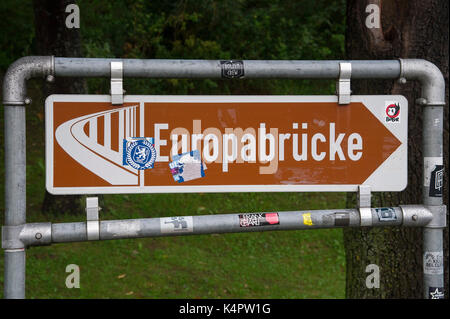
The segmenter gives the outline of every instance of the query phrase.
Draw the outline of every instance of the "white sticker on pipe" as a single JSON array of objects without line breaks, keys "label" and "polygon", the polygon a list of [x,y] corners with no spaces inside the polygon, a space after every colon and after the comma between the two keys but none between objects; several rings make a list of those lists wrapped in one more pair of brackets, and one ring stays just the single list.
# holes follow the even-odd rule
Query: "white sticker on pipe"
[{"label": "white sticker on pipe", "polygon": [[443,165],[443,161],[442,157],[424,157],[424,184],[425,188],[430,186],[431,174],[435,169],[437,165]]},{"label": "white sticker on pipe", "polygon": [[138,236],[140,231],[141,231],[141,225],[139,221],[127,220],[129,221],[123,222],[108,223],[106,228],[107,232],[113,234],[114,238],[122,235],[126,233],[128,237]]},{"label": "white sticker on pipe", "polygon": [[423,256],[423,268],[424,274],[436,275],[443,274],[443,254],[442,250],[437,252],[425,252]]},{"label": "white sticker on pipe", "polygon": [[174,217],[160,218],[161,233],[174,233],[193,232],[193,220],[192,216],[183,216],[179,217]]}]

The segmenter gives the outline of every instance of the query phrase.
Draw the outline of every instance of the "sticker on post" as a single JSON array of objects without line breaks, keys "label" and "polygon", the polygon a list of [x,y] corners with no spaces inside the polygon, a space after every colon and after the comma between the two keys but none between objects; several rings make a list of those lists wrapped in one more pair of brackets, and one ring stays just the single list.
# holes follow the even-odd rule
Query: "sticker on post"
[{"label": "sticker on post", "polygon": [[386,207],[382,208],[375,208],[375,210],[378,216],[379,221],[382,222],[389,221],[393,221],[397,220],[397,217],[395,209],[392,207]]},{"label": "sticker on post", "polygon": [[203,163],[201,159],[200,154],[198,150],[193,151],[184,153],[173,156],[173,160],[169,165],[171,172],[173,177],[176,182],[180,183],[200,178],[205,177],[205,173],[206,167]]},{"label": "sticker on post", "polygon": [[123,140],[123,165],[126,167],[131,167],[138,170],[142,170],[149,169],[153,168],[156,158],[156,151],[153,138],[137,137],[131,137]]},{"label": "sticker on post", "polygon": [[435,165],[435,169],[431,172],[430,182],[429,189],[429,196],[432,197],[442,197],[442,193],[444,174],[444,166],[442,165]]},{"label": "sticker on post", "polygon": [[160,221],[161,233],[176,233],[193,232],[193,220],[192,216],[180,216],[178,217],[174,217],[160,218]]},{"label": "sticker on post", "polygon": [[443,287],[429,287],[429,299],[444,299],[444,292]]},{"label": "sticker on post", "polygon": [[237,61],[231,60],[229,61],[222,61],[220,62],[221,66],[221,74],[223,78],[230,78],[228,79],[236,78],[240,78],[244,76],[244,66],[243,61],[239,60]]},{"label": "sticker on post", "polygon": [[424,274],[436,275],[443,274],[443,252],[441,251],[439,252],[425,252],[423,256],[423,268]]},{"label": "sticker on post", "polygon": [[239,221],[240,227],[248,227],[263,226],[278,225],[279,223],[279,218],[278,213],[247,213],[245,214],[240,214],[239,217]]},{"label": "sticker on post", "polygon": [[424,186],[429,188],[429,197],[442,197],[442,191],[444,180],[443,182],[444,176],[443,161],[442,157],[424,157]]}]

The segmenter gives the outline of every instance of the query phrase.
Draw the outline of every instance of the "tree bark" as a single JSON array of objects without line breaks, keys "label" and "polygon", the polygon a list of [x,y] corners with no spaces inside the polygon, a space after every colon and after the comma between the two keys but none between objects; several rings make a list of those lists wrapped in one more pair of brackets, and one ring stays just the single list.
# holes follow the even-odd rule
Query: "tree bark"
[{"label": "tree bark", "polygon": [[[359,0],[348,0],[347,7],[346,52],[348,59],[376,59],[421,58],[430,61],[438,66],[444,75],[446,83],[446,104],[444,118],[444,167],[448,168],[448,84],[449,2],[445,0],[393,0],[389,1]],[[422,251],[422,229],[404,228],[391,228],[345,229],[344,234],[347,268],[346,293],[347,298],[423,298]],[[422,154],[422,115],[423,107],[414,103],[420,96],[420,84],[414,81],[403,85],[396,82],[381,80],[352,81],[352,94],[402,94],[409,100],[408,129],[408,186],[405,191],[398,193],[374,193],[372,202],[372,206],[397,206],[401,204],[422,204],[423,159]],[[366,28],[366,6],[370,4],[377,4],[380,9],[381,28]],[[380,288],[367,289],[365,281],[368,274],[364,271],[369,264],[378,264],[380,271]],[[445,260],[448,261],[448,226],[444,235],[445,241],[444,246]],[[445,295],[448,296],[448,266],[445,262]],[[355,205],[355,195],[348,195],[348,206]],[[444,203],[448,205],[448,190],[444,190]]]},{"label": "tree bark", "polygon": [[[35,28],[37,51],[39,55],[51,55],[61,57],[81,57],[82,53],[80,29],[76,28],[67,28],[65,22],[66,18],[69,13],[65,12],[67,5],[77,2],[73,0],[33,0],[35,23]],[[62,195],[54,196],[46,191],[42,207],[43,213],[56,214],[66,213],[73,214],[79,214],[85,211],[82,201],[82,197],[78,195]],[[45,96],[53,94],[87,94],[87,85],[86,80],[78,78],[57,78],[54,83],[45,83]]]}]

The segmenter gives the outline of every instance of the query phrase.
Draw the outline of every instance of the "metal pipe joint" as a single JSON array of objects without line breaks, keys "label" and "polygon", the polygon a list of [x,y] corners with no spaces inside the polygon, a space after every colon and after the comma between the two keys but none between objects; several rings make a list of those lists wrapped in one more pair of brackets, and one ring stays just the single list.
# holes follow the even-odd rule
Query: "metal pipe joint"
[{"label": "metal pipe joint", "polygon": [[432,220],[433,216],[429,209],[428,209],[422,205],[400,205],[402,212],[403,216],[403,220],[402,225],[410,227],[413,226],[422,226],[426,227],[427,224]]},{"label": "metal pipe joint", "polygon": [[423,227],[430,228],[435,228],[442,229],[446,228],[447,224],[446,220],[447,218],[447,209],[446,205],[442,205],[438,206],[427,206],[428,210],[429,210],[432,217],[429,223]]},{"label": "metal pipe joint", "polygon": [[10,65],[4,77],[3,90],[3,105],[20,105],[29,104],[30,100],[26,98],[26,81],[31,78],[34,77],[54,75],[54,56],[27,56],[19,59]]},{"label": "metal pipe joint", "polygon": [[[421,104],[428,106],[445,105],[445,81],[442,73],[436,65],[426,60],[420,59],[399,59],[400,63],[400,79],[418,80],[421,84],[422,90],[422,96],[420,100]],[[405,83],[403,81],[399,83]]]},{"label": "metal pipe joint", "polygon": [[25,248],[25,247],[24,243],[20,240],[20,234],[24,227],[24,225],[19,225],[17,226],[2,226],[2,249],[8,250],[17,249],[21,249]]},{"label": "metal pipe joint", "polygon": [[52,240],[52,234],[51,227],[52,223],[49,222],[45,223],[30,223],[17,226],[2,226],[2,248],[7,250],[16,249],[20,249],[25,248],[29,246],[35,246],[50,245]]}]

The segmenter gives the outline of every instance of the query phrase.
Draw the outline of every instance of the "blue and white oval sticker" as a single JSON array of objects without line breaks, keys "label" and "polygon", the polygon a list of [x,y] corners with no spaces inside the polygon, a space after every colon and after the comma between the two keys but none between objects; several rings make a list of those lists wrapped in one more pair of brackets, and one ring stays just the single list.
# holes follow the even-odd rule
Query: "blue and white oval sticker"
[{"label": "blue and white oval sticker", "polygon": [[123,166],[130,166],[135,169],[139,170],[143,170],[153,168],[156,158],[156,150],[154,146],[154,138],[129,138],[123,140]]}]

